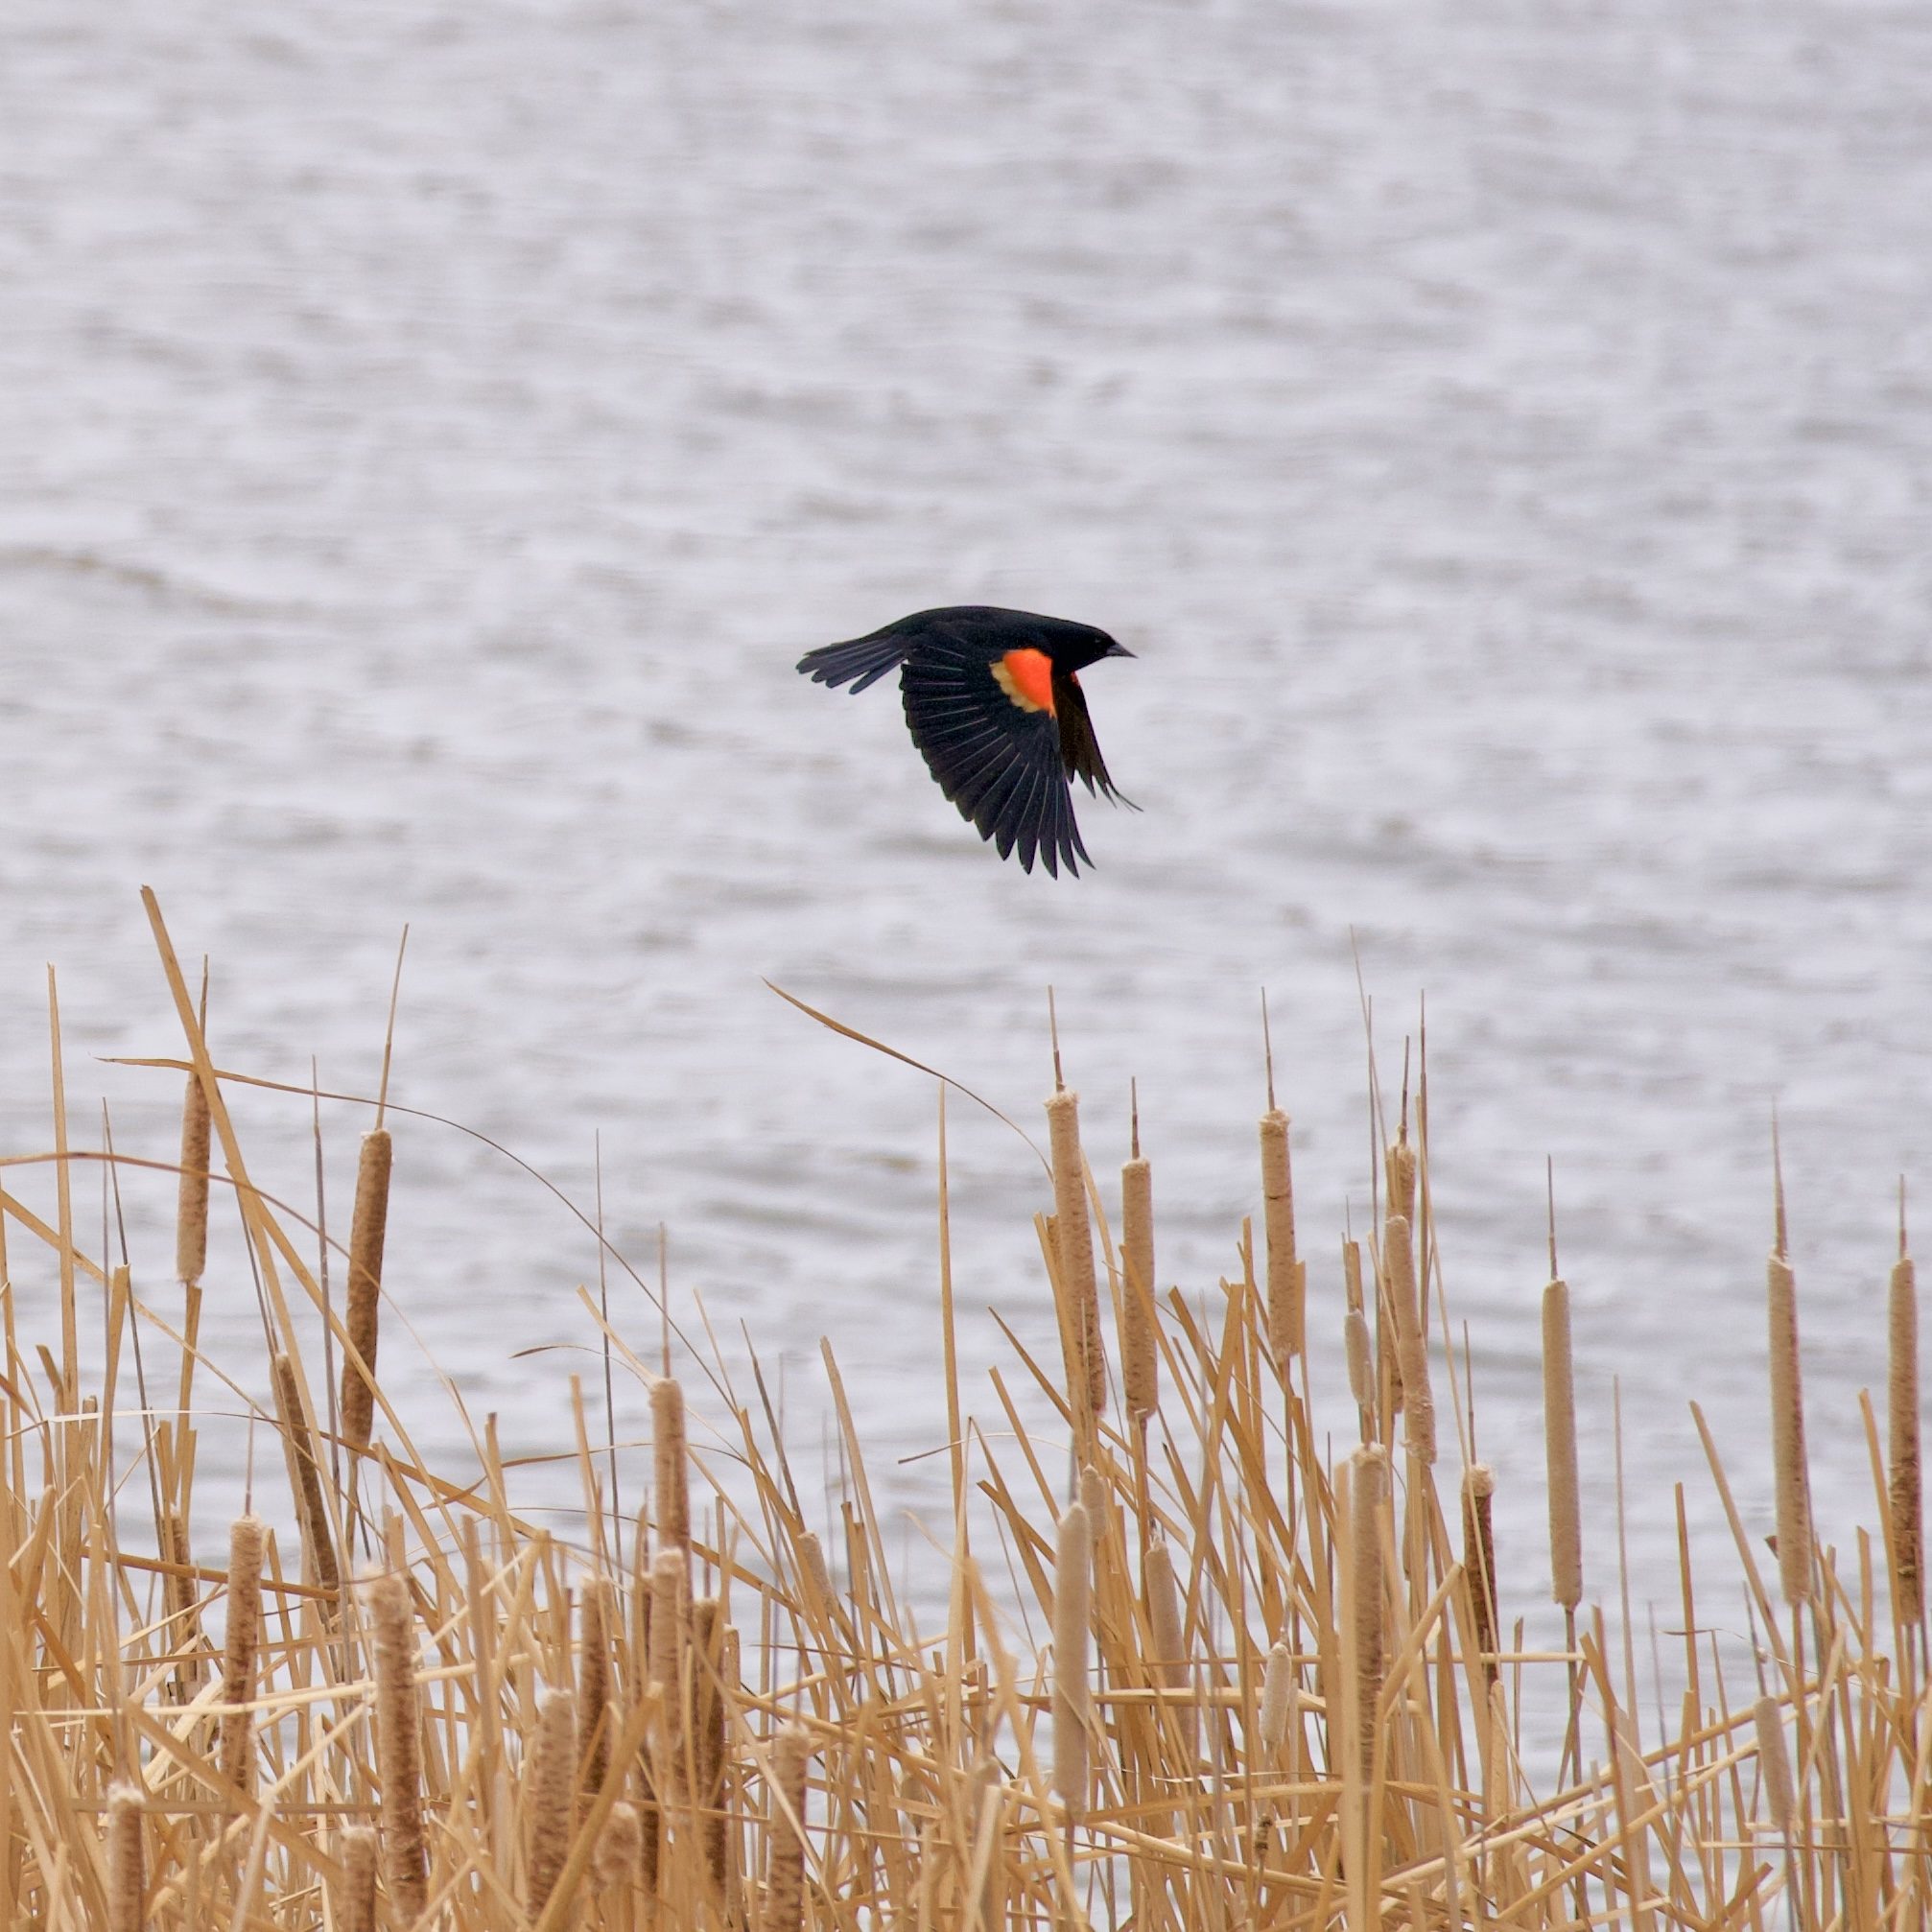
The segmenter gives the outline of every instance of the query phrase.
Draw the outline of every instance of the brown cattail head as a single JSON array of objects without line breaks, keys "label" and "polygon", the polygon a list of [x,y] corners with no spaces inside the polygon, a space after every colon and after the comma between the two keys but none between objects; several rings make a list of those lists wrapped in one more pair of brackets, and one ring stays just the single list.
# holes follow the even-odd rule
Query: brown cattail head
[{"label": "brown cattail head", "polygon": [[610,1691],[610,1628],[615,1595],[609,1581],[595,1577],[584,1584],[580,1604],[577,1710],[582,1744],[579,1782],[580,1804],[587,1809],[602,1787],[609,1761],[611,1744]]},{"label": "brown cattail head", "polygon": [[106,1852],[108,1932],[142,1932],[147,1923],[145,1861],[142,1822],[145,1805],[143,1790],[131,1782],[116,1781],[108,1790]]},{"label": "brown cattail head", "polygon": [[346,1322],[347,1337],[351,1353],[345,1352],[340,1394],[341,1425],[344,1439],[353,1449],[366,1449],[372,1432],[380,1301],[391,1165],[391,1139],[387,1129],[377,1128],[363,1136],[350,1234]]},{"label": "brown cattail head", "polygon": [[1271,1757],[1279,1753],[1286,1735],[1295,1684],[1293,1659],[1286,1643],[1278,1641],[1269,1651],[1263,1674],[1259,1727],[1262,1752]]},{"label": "brown cattail head", "polygon": [[251,1786],[253,1713],[243,1708],[254,1697],[261,1621],[261,1581],[267,1527],[260,1519],[246,1514],[231,1524],[223,1693],[224,1709],[220,1731],[220,1772],[225,1783],[246,1791]]},{"label": "brown cattail head", "polygon": [[660,1555],[673,1548],[688,1565],[692,1535],[685,1404],[681,1385],[668,1375],[653,1381],[650,1392],[657,1527]]},{"label": "brown cattail head", "polygon": [[1809,1599],[1812,1574],[1812,1533],[1804,1440],[1794,1271],[1782,1255],[1773,1252],[1767,1262],[1772,1416],[1778,1549],[1782,1594],[1795,1607]]},{"label": "brown cattail head", "polygon": [[1475,1463],[1465,1470],[1462,1486],[1463,1565],[1471,1594],[1476,1644],[1489,1682],[1496,1676],[1496,1586],[1492,1517],[1495,1474],[1487,1464]]},{"label": "brown cattail head", "polygon": [[377,1831],[368,1826],[349,1826],[342,1832],[339,1849],[343,1873],[338,1896],[336,1924],[340,1932],[375,1932],[376,1920],[375,1907],[379,1844]]},{"label": "brown cattail head", "polygon": [[1567,1612],[1575,1612],[1583,1594],[1578,1459],[1569,1299],[1567,1284],[1559,1279],[1547,1283],[1543,1297],[1543,1372],[1552,1590],[1553,1599]]},{"label": "brown cattail head", "polygon": [[305,1553],[316,1582],[332,1592],[340,1588],[341,1576],[325,1506],[321,1470],[301,1393],[300,1380],[291,1356],[280,1353],[272,1358],[271,1373]]},{"label": "brown cattail head", "polygon": [[1062,1299],[1061,1322],[1070,1401],[1093,1417],[1105,1409],[1106,1365],[1099,1318],[1097,1282],[1078,1119],[1078,1095],[1062,1087],[1047,1099],[1054,1201],[1053,1237]]},{"label": "brown cattail head", "polygon": [[1405,1448],[1423,1463],[1432,1465],[1436,1456],[1436,1431],[1429,1366],[1409,1222],[1401,1215],[1390,1215],[1385,1222],[1383,1260],[1395,1320],[1403,1401]]},{"label": "brown cattail head", "polygon": [[534,1919],[549,1900],[570,1854],[573,1831],[574,1790],[578,1754],[576,1700],[568,1690],[555,1690],[544,1699],[539,1710],[527,1788],[529,1826],[529,1913]]},{"label": "brown cattail head", "polygon": [[764,1932],[797,1932],[804,1915],[804,1829],[810,1738],[803,1726],[793,1723],[779,1731],[770,1748],[771,1802],[768,1828],[769,1859]]},{"label": "brown cattail head", "polygon": [[1344,1238],[1342,1245],[1343,1274],[1345,1293],[1345,1308],[1349,1312],[1362,1313],[1365,1307],[1360,1242],[1352,1238]]},{"label": "brown cattail head", "polygon": [[1769,1815],[1779,1833],[1790,1834],[1795,1809],[1792,1769],[1787,1749],[1781,1714],[1778,1702],[1768,1695],[1757,1698],[1754,1709],[1761,1786]]},{"label": "brown cattail head", "polygon": [[707,1597],[693,1603],[691,1614],[692,1736],[690,1749],[694,1785],[693,1802],[697,1810],[707,1876],[719,1893],[726,1884],[730,1822],[726,1814],[724,1787],[729,1714],[727,1699],[736,1662],[736,1635],[722,1621],[722,1607],[716,1597]]},{"label": "brown cattail head", "polygon": [[593,1873],[596,1883],[603,1889],[628,1888],[637,1884],[643,1865],[643,1825],[637,1804],[622,1800],[615,1802],[608,1812],[593,1856]]},{"label": "brown cattail head", "polygon": [[1365,1773],[1372,1764],[1385,1665],[1384,1632],[1384,1573],[1381,1517],[1389,1496],[1388,1456],[1378,1444],[1356,1450],[1349,1459],[1351,1474],[1349,1542],[1351,1614],[1358,1745]]},{"label": "brown cattail head", "polygon": [[1344,1338],[1346,1362],[1351,1394],[1358,1408],[1365,1412],[1373,1412],[1376,1406],[1376,1381],[1371,1336],[1364,1310],[1351,1308],[1345,1317]]},{"label": "brown cattail head", "polygon": [[1190,1766],[1198,1748],[1198,1709],[1187,1695],[1192,1689],[1192,1674],[1186,1645],[1184,1601],[1168,1543],[1159,1538],[1148,1545],[1143,1564],[1143,1587],[1151,1651],[1152,1675],[1156,1684],[1170,1693],[1183,1693],[1182,1702],[1163,1702],[1181,1741],[1181,1754]]},{"label": "brown cattail head", "polygon": [[1385,1153],[1386,1214],[1399,1216],[1413,1225],[1417,1181],[1417,1162],[1415,1150],[1408,1139],[1406,1118],[1401,1124],[1397,1141],[1388,1146]]},{"label": "brown cattail head", "polygon": [[1090,1738],[1091,1702],[1089,1688],[1093,1572],[1093,1530],[1087,1507],[1075,1501],[1061,1515],[1057,1533],[1052,1619],[1054,1657],[1053,1683],[1053,1788],[1065,1802],[1070,1823],[1084,1815],[1091,1778]]},{"label": "brown cattail head", "polygon": [[420,1739],[418,1731],[414,1627],[409,1589],[403,1576],[384,1571],[365,1578],[363,1592],[369,1622],[376,1694],[377,1756],[385,1858],[393,1911],[404,1925],[412,1925],[426,1908],[428,1861],[422,1813]]},{"label": "brown cattail head", "polygon": [[1922,1554],[1922,1508],[1920,1417],[1920,1379],[1915,1264],[1902,1251],[1891,1273],[1888,1306],[1889,1361],[1888,1387],[1889,1454],[1888,1499],[1899,1617],[1916,1624],[1923,1614]]},{"label": "brown cattail head", "polygon": [[662,1548],[652,1563],[648,1674],[662,1700],[657,1731],[664,1779],[677,1779],[680,1774],[683,1744],[683,1686],[688,1630],[688,1574],[683,1553],[675,1548]]},{"label": "brown cattail head", "polygon": [[1153,1228],[1150,1162],[1137,1155],[1122,1167],[1122,1238],[1123,1288],[1121,1311],[1121,1367],[1124,1398],[1129,1416],[1139,1422],[1154,1414],[1159,1402],[1159,1371],[1156,1317]]},{"label": "brown cattail head", "polygon": [[1306,1269],[1297,1258],[1289,1149],[1289,1120],[1286,1113],[1272,1107],[1260,1121],[1265,1247],[1265,1286],[1269,1346],[1279,1371],[1285,1374],[1288,1362],[1306,1348]]},{"label": "brown cattail head", "polygon": [[208,1101],[199,1074],[191,1072],[187,1079],[183,1104],[177,1235],[177,1276],[188,1285],[200,1281],[206,1261],[211,1136]]},{"label": "brown cattail head", "polygon": [[163,1597],[170,1613],[168,1641],[177,1659],[170,1684],[170,1700],[181,1704],[192,1703],[204,1679],[203,1650],[198,1612],[198,1599],[187,1521],[179,1510],[165,1511],[161,1524],[165,1554],[170,1566],[164,1577]]}]

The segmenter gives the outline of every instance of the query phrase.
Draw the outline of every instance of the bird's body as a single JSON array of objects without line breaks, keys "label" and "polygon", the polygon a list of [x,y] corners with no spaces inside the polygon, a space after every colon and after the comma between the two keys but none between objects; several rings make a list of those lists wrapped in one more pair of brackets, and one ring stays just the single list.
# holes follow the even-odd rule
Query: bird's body
[{"label": "bird's body", "polygon": [[798,662],[798,671],[830,687],[849,684],[855,695],[897,668],[908,728],[936,783],[961,813],[1004,858],[1015,851],[1028,872],[1037,855],[1055,877],[1063,862],[1072,875],[1089,859],[1072,813],[1071,780],[1125,804],[1110,782],[1076,673],[1105,657],[1132,655],[1104,632],[1079,623],[989,606],[958,606],[918,611],[862,638],[812,650]]}]

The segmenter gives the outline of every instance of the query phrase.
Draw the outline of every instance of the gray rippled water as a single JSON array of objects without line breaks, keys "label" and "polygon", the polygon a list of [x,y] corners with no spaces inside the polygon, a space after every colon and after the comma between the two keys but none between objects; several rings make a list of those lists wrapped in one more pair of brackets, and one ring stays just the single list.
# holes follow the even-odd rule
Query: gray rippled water
[{"label": "gray rippled water", "polygon": [[[928,1498],[936,1426],[932,1084],[814,1027],[765,990],[767,978],[1039,1121],[1048,982],[1101,1172],[1124,1152],[1128,1079],[1139,1077],[1167,1280],[1211,1292],[1258,1197],[1259,989],[1268,988],[1334,1421],[1339,1230],[1369,1213],[1360,971],[1390,1081],[1425,995],[1446,1285],[1468,1340],[1517,1607],[1543,1591],[1535,1313],[1552,1156],[1601,1521],[1618,1379],[1639,1595],[1669,1593],[1668,1484],[1714,1520],[1685,1402],[1708,1409],[1755,1527],[1769,1526],[1762,1302],[1773,1102],[1780,1108],[1822,1514],[1838,1541],[1871,1503],[1854,1392],[1882,1377],[1880,1309],[1899,1178],[1932,1185],[1932,22],[1888,6],[1045,4],[364,4],[118,9],[15,0],[0,97],[0,1146],[47,1144],[43,962],[58,963],[77,1118],[106,1094],[123,1144],[166,1148],[176,1083],[97,1064],[176,1040],[135,889],[153,884],[185,956],[213,955],[212,1029],[223,1061],[280,1079],[372,1089],[398,931],[411,922],[393,1095],[503,1140],[587,1205],[600,1138],[609,1229],[648,1272],[663,1222],[678,1305],[756,1338],[809,1413],[820,1333],[834,1336],[894,1498]],[[792,674],[800,649],[945,601],[1012,602],[1102,624],[1140,653],[1087,679],[1108,762],[1143,814],[1083,811],[1094,874],[1058,884],[995,862],[931,787],[887,692],[848,703]],[[404,1120],[389,1281],[429,1351],[522,1449],[558,1444],[594,1247],[551,1197],[473,1139]],[[997,1355],[990,1303],[1040,1336],[1039,1168],[1003,1127],[955,1106],[951,1178],[970,1358]],[[264,1178],[309,1198],[306,1103],[245,1106]],[[384,1344],[425,1441],[453,1453],[456,1423],[410,1348]],[[129,1186],[151,1278],[166,1268],[167,1190]],[[329,1107],[330,1188],[344,1204],[360,1111]],[[233,1244],[210,1290],[240,1332],[253,1307]],[[50,1274],[14,1235],[22,1322],[50,1306]],[[237,1468],[243,1432],[209,1428],[203,1459]]]}]

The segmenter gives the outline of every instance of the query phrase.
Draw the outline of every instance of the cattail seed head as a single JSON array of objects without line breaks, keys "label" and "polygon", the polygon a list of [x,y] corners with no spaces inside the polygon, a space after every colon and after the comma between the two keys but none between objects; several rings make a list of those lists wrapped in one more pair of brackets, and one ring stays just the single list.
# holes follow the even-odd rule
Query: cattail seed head
[{"label": "cattail seed head", "polygon": [[183,1109],[177,1230],[177,1277],[187,1285],[200,1282],[206,1260],[211,1140],[210,1116],[206,1094],[198,1072],[187,1076]]},{"label": "cattail seed head", "polygon": [[163,1597],[169,1611],[169,1644],[177,1656],[170,1685],[171,1700],[180,1704],[192,1703],[204,1679],[202,1641],[198,1611],[198,1599],[187,1521],[179,1510],[165,1511],[161,1523],[163,1545],[170,1567],[163,1579]]},{"label": "cattail seed head", "polygon": [[220,1772],[225,1783],[247,1791],[251,1784],[253,1714],[244,1708],[254,1696],[261,1620],[261,1581],[267,1527],[260,1519],[246,1514],[231,1524],[223,1693],[224,1709],[220,1729]]},{"label": "cattail seed head", "polygon": [[1795,1809],[1793,1779],[1781,1713],[1778,1702],[1768,1695],[1757,1698],[1754,1708],[1760,1779],[1767,1810],[1779,1833],[1790,1834]]},{"label": "cattail seed head", "polygon": [[1122,1170],[1122,1239],[1121,1371],[1125,1402],[1130,1417],[1139,1422],[1154,1414],[1159,1402],[1159,1355],[1156,1314],[1151,1169],[1147,1159],[1137,1157],[1124,1164]]},{"label": "cattail seed head", "polygon": [[[1163,1539],[1150,1543],[1143,1558],[1143,1586],[1151,1649],[1152,1675],[1155,1683],[1169,1691],[1191,1691],[1192,1674],[1187,1648],[1183,1599],[1169,1545]],[[1198,1750],[1198,1709],[1190,1700],[1177,1704],[1164,1702],[1164,1709],[1173,1720],[1181,1741],[1181,1755],[1190,1765]]]},{"label": "cattail seed head", "polygon": [[1423,1463],[1432,1465],[1436,1456],[1436,1430],[1428,1357],[1413,1254],[1410,1223],[1400,1215],[1390,1215],[1385,1223],[1383,1259],[1396,1325],[1403,1401],[1405,1448]]},{"label": "cattail seed head", "polygon": [[108,1932],[141,1932],[147,1923],[145,1858],[142,1823],[145,1801],[140,1787],[126,1781],[116,1781],[108,1790],[106,1853]]},{"label": "cattail seed head", "polygon": [[578,1799],[586,1810],[601,1790],[608,1765],[611,1746],[609,1709],[610,1675],[610,1625],[615,1592],[607,1580],[596,1577],[585,1584],[580,1602],[577,1709],[582,1743]]},{"label": "cattail seed head", "polygon": [[1546,1284],[1543,1301],[1543,1375],[1552,1588],[1553,1600],[1570,1613],[1576,1611],[1583,1594],[1579,1479],[1569,1298],[1567,1284],[1558,1278]]},{"label": "cattail seed head", "polygon": [[652,1564],[648,1672],[663,1701],[658,1731],[666,1774],[675,1779],[682,1751],[682,1689],[688,1629],[688,1581],[684,1556],[678,1549],[660,1549]]},{"label": "cattail seed head", "polygon": [[1263,1751],[1271,1756],[1279,1752],[1286,1736],[1295,1684],[1292,1656],[1285,1642],[1278,1642],[1269,1651],[1263,1674],[1260,1717],[1260,1734]]},{"label": "cattail seed head", "polygon": [[1363,1313],[1365,1306],[1360,1243],[1354,1239],[1344,1239],[1342,1246],[1342,1255],[1346,1310],[1355,1313]]},{"label": "cattail seed head", "polygon": [[1418,1166],[1415,1150],[1407,1137],[1406,1120],[1400,1127],[1398,1140],[1387,1147],[1385,1154],[1386,1215],[1400,1217],[1412,1225],[1414,1218]]},{"label": "cattail seed head", "polygon": [[384,1848],[389,1893],[396,1914],[405,1924],[413,1924],[426,1908],[428,1861],[422,1813],[420,1739],[418,1730],[413,1617],[408,1586],[403,1577],[390,1571],[366,1577],[363,1590],[370,1626],[376,1693],[377,1751]]},{"label": "cattail seed head", "polygon": [[804,1827],[810,1744],[809,1734],[801,1725],[789,1724],[773,1739],[770,1754],[772,1798],[768,1826],[768,1866],[764,1932],[797,1932],[804,1915]]},{"label": "cattail seed head", "polygon": [[305,1553],[315,1581],[332,1593],[340,1588],[341,1576],[325,1506],[321,1471],[295,1364],[287,1354],[278,1354],[272,1358],[271,1373]]},{"label": "cattail seed head", "polygon": [[672,1547],[688,1562],[692,1535],[685,1404],[681,1385],[671,1377],[661,1377],[650,1385],[657,1528],[660,1552]]},{"label": "cattail seed head", "polygon": [[377,1128],[363,1136],[351,1224],[345,1324],[351,1353],[345,1352],[340,1393],[341,1425],[344,1439],[353,1449],[366,1449],[372,1433],[380,1302],[391,1166],[391,1137],[386,1129]]},{"label": "cattail seed head", "polygon": [[1106,1402],[1106,1366],[1099,1316],[1097,1280],[1078,1120],[1078,1096],[1063,1087],[1046,1100],[1054,1200],[1053,1236],[1061,1294],[1066,1303],[1061,1319],[1070,1398],[1091,1415],[1099,1415]]},{"label": "cattail seed head", "polygon": [[1767,1262],[1773,1441],[1778,1544],[1781,1590],[1787,1603],[1796,1606],[1809,1600],[1812,1581],[1812,1534],[1804,1441],[1794,1271],[1781,1254],[1774,1252]]},{"label": "cattail seed head", "polygon": [[1463,1566],[1471,1592],[1476,1646],[1489,1680],[1494,1681],[1496,1673],[1496,1585],[1492,1516],[1495,1476],[1490,1466],[1478,1462],[1465,1470],[1462,1486]]},{"label": "cattail seed head", "polygon": [[1384,1626],[1384,1569],[1380,1516],[1389,1496],[1389,1468],[1387,1455],[1378,1444],[1356,1450],[1349,1459],[1351,1478],[1349,1542],[1355,1687],[1361,1759],[1365,1772],[1372,1762],[1385,1665]]},{"label": "cattail seed head", "polygon": [[1359,1409],[1372,1412],[1376,1405],[1375,1372],[1370,1333],[1364,1310],[1352,1308],[1346,1314],[1344,1331],[1345,1353],[1351,1395]]},{"label": "cattail seed head", "polygon": [[555,1690],[545,1698],[539,1709],[527,1790],[530,1824],[529,1859],[529,1911],[534,1919],[550,1899],[570,1854],[573,1826],[573,1803],[577,1759],[577,1702],[569,1690]]},{"label": "cattail seed head", "polygon": [[1918,1334],[1915,1264],[1902,1252],[1891,1272],[1888,1304],[1889,1368],[1888,1377],[1889,1462],[1888,1503],[1900,1619],[1915,1624],[1923,1614],[1922,1552],[1922,1515]]},{"label": "cattail seed head", "polygon": [[1075,1501],[1061,1515],[1057,1533],[1052,1618],[1054,1656],[1053,1685],[1053,1787],[1065,1803],[1070,1822],[1084,1816],[1091,1776],[1089,1728],[1091,1712],[1089,1686],[1093,1569],[1093,1523],[1084,1505]]},{"label": "cattail seed head", "polygon": [[1260,1120],[1260,1139],[1262,1178],[1267,1322],[1269,1346],[1278,1369],[1284,1374],[1291,1358],[1306,1347],[1306,1268],[1297,1259],[1289,1147],[1289,1119],[1285,1113],[1273,1107]]},{"label": "cattail seed head", "polygon": [[375,1828],[365,1826],[349,1826],[341,1833],[340,1851],[343,1873],[337,1900],[336,1924],[340,1932],[375,1932],[379,1840]]},{"label": "cattail seed head", "polygon": [[593,1874],[598,1886],[606,1889],[629,1888],[637,1883],[643,1865],[643,1827],[638,1806],[629,1801],[615,1801],[608,1812],[593,1856]]}]

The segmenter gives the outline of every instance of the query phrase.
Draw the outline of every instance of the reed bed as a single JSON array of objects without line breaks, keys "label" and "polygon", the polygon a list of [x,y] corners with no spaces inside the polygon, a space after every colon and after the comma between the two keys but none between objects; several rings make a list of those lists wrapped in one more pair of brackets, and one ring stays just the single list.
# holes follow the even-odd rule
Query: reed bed
[{"label": "reed bed", "polygon": [[[301,1218],[256,1189],[190,992],[151,897],[148,911],[185,1040],[183,1129],[177,1227],[130,1226],[131,1262],[91,1248],[67,1186],[78,1162],[57,1064],[54,1151],[0,1164],[5,1442],[0,1456],[0,1691],[10,1744],[0,1793],[0,1924],[73,1928],[794,1928],[1676,1927],[1908,1928],[1932,1920],[1932,1728],[1921,1600],[1916,1287],[1902,1229],[1885,1305],[1894,1358],[1883,1423],[1865,1405],[1878,1523],[1845,1554],[1814,1534],[1805,1495],[1797,1283],[1778,1213],[1766,1312],[1774,1406],[1754,1454],[1775,1454],[1780,1548],[1769,1582],[1701,1413],[1696,1418],[1734,1540],[1722,1561],[1682,1548],[1681,1708],[1646,1732],[1597,1610],[1585,1601],[1568,1294],[1552,1262],[1543,1306],[1551,1536],[1548,1550],[1497,1574],[1488,1468],[1451,1465],[1464,1433],[1430,1202],[1425,1109],[1390,1144],[1375,1237],[1312,1284],[1289,1179],[1290,1119],[1267,1094],[1243,1267],[1204,1299],[1157,1284],[1158,1164],[1133,1144],[1117,1193],[1082,1143],[1076,1096],[1054,1079],[1040,1249],[1062,1348],[1044,1361],[1015,1343],[981,1400],[958,1384],[943,1206],[935,1396],[951,1420],[950,1539],[921,1614],[897,1590],[833,1346],[825,1354],[848,1478],[830,1554],[808,1518],[762,1373],[709,1363],[705,1398],[661,1349],[584,1309],[611,1361],[650,1385],[654,1440],[620,1509],[608,1452],[577,1404],[584,1532],[565,1543],[516,1511],[492,1430],[478,1434],[479,1472],[426,1468],[377,1373],[383,1308],[409,1288],[383,1271],[383,1227],[407,1154],[380,1126],[363,1142],[340,1308]],[[249,1403],[260,1443],[251,1508],[227,1526],[196,1516],[196,1418],[208,1388]],[[1709,1640],[1699,1610],[1742,1596],[1761,1639],[1743,1672]],[[225,1370],[211,1331],[261,1319],[272,1367],[252,1389]],[[206,1281],[208,1213],[238,1215],[251,1269],[243,1284]],[[1525,1599],[1555,1594],[1571,1636],[1559,1649],[1524,1647]],[[1346,1336],[1347,1383],[1311,1389],[1308,1331]],[[1567,1714],[1561,1751],[1532,1762],[1523,1714],[1536,1699]],[[43,1161],[56,1170],[53,1217],[29,1208],[9,1169]],[[702,1400],[734,1458],[695,1454],[687,1436]],[[82,1372],[82,1331],[105,1336],[99,1378]],[[149,1245],[176,1265],[150,1284]]]}]

